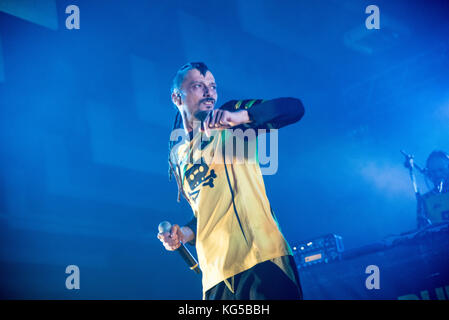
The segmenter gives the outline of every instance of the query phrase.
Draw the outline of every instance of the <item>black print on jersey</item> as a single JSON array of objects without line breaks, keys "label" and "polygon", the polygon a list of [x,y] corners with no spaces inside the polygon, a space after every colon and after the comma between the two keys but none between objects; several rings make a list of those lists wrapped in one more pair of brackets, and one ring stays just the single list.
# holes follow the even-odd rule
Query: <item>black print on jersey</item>
[{"label": "black print on jersey", "polygon": [[204,186],[208,186],[213,189],[214,185],[213,180],[217,177],[213,168],[207,176],[209,170],[209,166],[205,163],[203,158],[201,158],[201,164],[195,164],[185,172],[185,178],[186,178],[190,188],[192,190],[189,194],[195,202],[200,190],[199,187]]}]

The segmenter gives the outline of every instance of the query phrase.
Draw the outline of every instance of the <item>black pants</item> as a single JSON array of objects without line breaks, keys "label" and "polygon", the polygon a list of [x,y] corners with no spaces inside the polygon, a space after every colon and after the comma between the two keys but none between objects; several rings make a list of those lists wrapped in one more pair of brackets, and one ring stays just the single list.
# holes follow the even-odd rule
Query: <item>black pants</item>
[{"label": "black pants", "polygon": [[296,276],[298,285],[290,279],[285,272],[274,263],[270,261],[266,261],[258,264],[251,268],[234,276],[234,293],[232,293],[224,282],[221,282],[205,292],[205,300],[295,300],[302,299],[302,292],[295,262],[292,256],[288,256],[289,263]]}]

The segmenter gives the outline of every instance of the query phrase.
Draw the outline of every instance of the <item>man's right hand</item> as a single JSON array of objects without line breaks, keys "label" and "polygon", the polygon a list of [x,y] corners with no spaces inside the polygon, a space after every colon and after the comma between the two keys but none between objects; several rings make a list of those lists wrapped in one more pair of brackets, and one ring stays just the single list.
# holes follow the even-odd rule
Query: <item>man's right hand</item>
[{"label": "man's right hand", "polygon": [[181,246],[181,243],[184,243],[184,238],[183,234],[179,225],[175,224],[171,228],[170,232],[160,233],[159,232],[157,236],[163,244],[166,249],[170,251],[173,251],[177,249]]}]

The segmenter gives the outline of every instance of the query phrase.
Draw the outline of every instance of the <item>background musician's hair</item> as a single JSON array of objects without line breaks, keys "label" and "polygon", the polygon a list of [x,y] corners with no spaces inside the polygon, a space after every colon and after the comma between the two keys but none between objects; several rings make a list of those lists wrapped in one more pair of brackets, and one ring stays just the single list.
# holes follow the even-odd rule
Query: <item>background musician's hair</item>
[{"label": "background musician's hair", "polygon": [[431,159],[436,158],[440,158],[447,159],[448,161],[448,169],[449,167],[449,154],[441,150],[433,150],[429,155],[426,161],[426,169],[429,169],[429,164]]}]

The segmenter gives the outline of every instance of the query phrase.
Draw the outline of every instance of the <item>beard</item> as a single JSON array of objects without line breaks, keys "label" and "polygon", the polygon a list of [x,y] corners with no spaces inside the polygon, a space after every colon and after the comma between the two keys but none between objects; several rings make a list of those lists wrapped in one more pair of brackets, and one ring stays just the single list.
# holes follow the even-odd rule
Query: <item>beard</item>
[{"label": "beard", "polygon": [[209,114],[213,111],[211,110],[198,110],[194,115],[195,118],[202,122],[204,122]]}]

